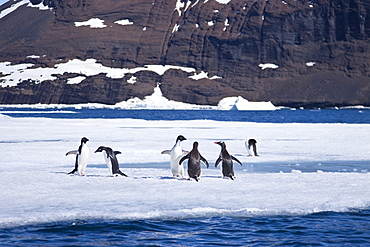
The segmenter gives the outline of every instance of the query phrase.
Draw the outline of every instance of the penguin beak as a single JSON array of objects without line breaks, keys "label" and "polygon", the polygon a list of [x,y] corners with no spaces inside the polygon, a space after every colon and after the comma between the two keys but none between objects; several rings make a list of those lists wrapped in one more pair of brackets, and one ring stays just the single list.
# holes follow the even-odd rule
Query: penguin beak
[{"label": "penguin beak", "polygon": [[218,144],[219,146],[220,142],[214,142],[214,144]]}]

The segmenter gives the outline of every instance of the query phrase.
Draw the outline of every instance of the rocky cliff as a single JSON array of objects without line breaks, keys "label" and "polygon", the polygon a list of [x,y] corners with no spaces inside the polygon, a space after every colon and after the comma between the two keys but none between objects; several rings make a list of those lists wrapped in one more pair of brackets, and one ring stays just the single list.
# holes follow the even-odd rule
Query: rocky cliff
[{"label": "rocky cliff", "polygon": [[[0,103],[59,103],[68,104],[94,102],[113,104],[134,97],[143,97],[152,93],[155,84],[160,83],[163,94],[168,99],[190,103],[216,105],[220,99],[229,96],[241,96],[252,101],[272,101],[275,105],[298,106],[317,106],[370,105],[370,2],[366,0],[315,0],[311,1],[285,0],[134,0],[127,1],[105,0],[36,0],[26,1],[7,2],[0,9],[0,63],[4,62],[1,74]],[[104,70],[95,69],[97,73],[87,73],[82,70],[55,70],[53,79],[20,75],[43,69],[60,67],[72,60],[84,62],[95,58],[95,66],[121,72],[121,76],[111,76]],[[161,73],[148,69],[145,65],[164,65],[178,66],[185,69],[170,68]],[[17,66],[28,65],[27,69],[18,70],[17,82],[7,70]],[[82,77],[80,83],[68,83],[70,78]]]}]

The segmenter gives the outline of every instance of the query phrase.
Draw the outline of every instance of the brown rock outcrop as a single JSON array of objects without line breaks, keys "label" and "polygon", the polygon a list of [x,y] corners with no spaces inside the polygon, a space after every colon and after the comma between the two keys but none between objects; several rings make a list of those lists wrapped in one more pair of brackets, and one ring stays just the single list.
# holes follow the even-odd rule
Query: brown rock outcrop
[{"label": "brown rock outcrop", "polygon": [[[127,83],[128,75],[118,79],[109,78],[102,74],[88,77],[79,84],[68,85],[66,79],[77,75],[68,73],[57,75],[58,79],[37,84],[33,80],[24,81],[17,86],[0,88],[0,104],[29,103],[61,103],[65,104],[95,102],[113,104],[134,97],[143,97],[150,94],[157,82],[161,83],[162,94],[169,99],[190,103],[216,105],[220,99],[229,96],[241,96],[252,101],[271,101],[276,105],[297,106],[315,106],[370,105],[370,2],[365,0],[317,0],[313,1],[277,0],[232,0],[224,5],[215,0],[204,1],[144,0],[119,1],[109,0],[32,0],[33,5],[42,3],[52,9],[43,11],[23,5],[13,12],[0,19],[0,62],[9,61],[13,64],[32,63],[37,67],[50,67],[76,58],[82,60],[93,58],[104,66],[116,68],[133,68],[148,65],[173,65],[194,68],[197,73],[208,72],[208,77],[217,76],[222,78],[196,80],[189,78],[193,73],[176,70],[168,70],[162,75],[147,71],[136,72],[137,83]],[[74,23],[86,21],[92,18],[104,20],[105,28],[76,27]],[[262,69],[259,64],[277,64],[277,69]],[[115,22],[124,19],[130,20],[133,24],[122,26]],[[44,55],[39,58],[26,57],[33,54]],[[9,7],[11,2],[1,6],[0,11]]]}]

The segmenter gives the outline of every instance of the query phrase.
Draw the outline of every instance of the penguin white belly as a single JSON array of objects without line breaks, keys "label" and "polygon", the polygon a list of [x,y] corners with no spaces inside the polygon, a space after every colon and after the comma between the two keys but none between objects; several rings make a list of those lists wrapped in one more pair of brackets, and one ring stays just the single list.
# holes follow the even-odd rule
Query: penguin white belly
[{"label": "penguin white belly", "polygon": [[88,149],[87,145],[83,145],[81,149],[81,153],[78,157],[78,174],[80,175],[84,175],[86,168],[89,156],[89,147]]},{"label": "penguin white belly", "polygon": [[107,157],[107,154],[103,152],[103,155],[106,162],[107,166],[109,170],[109,174],[112,176],[113,175],[112,170],[112,165],[111,161],[109,157]]},{"label": "penguin white belly", "polygon": [[179,162],[183,154],[182,148],[179,146],[175,146],[171,151],[171,169],[173,176],[179,176],[184,177],[184,167],[183,165],[179,165]]},{"label": "penguin white belly", "polygon": [[254,156],[254,153],[252,149],[252,146],[249,146],[248,141],[245,141],[245,146],[247,150],[248,154],[248,156]]}]

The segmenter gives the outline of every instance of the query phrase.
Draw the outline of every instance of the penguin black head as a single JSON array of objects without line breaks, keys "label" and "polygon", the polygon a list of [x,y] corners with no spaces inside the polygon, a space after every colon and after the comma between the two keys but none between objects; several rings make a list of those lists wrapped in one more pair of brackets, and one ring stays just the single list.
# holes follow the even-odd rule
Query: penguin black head
[{"label": "penguin black head", "polygon": [[94,153],[105,151],[106,151],[107,148],[103,146],[100,146]]},{"label": "penguin black head", "polygon": [[249,139],[248,141],[248,145],[254,145],[258,142],[254,139]]},{"label": "penguin black head", "polygon": [[215,142],[213,143],[219,145],[223,148],[227,147],[226,146],[226,144],[222,141],[218,141],[220,142]]},{"label": "penguin black head", "polygon": [[193,144],[193,149],[197,149],[199,144],[198,143],[196,140]]},{"label": "penguin black head", "polygon": [[176,140],[176,142],[181,141],[187,140],[184,136],[180,135],[179,135]]},{"label": "penguin black head", "polygon": [[81,145],[82,143],[86,143],[90,140],[88,138],[84,137],[81,139]]}]

